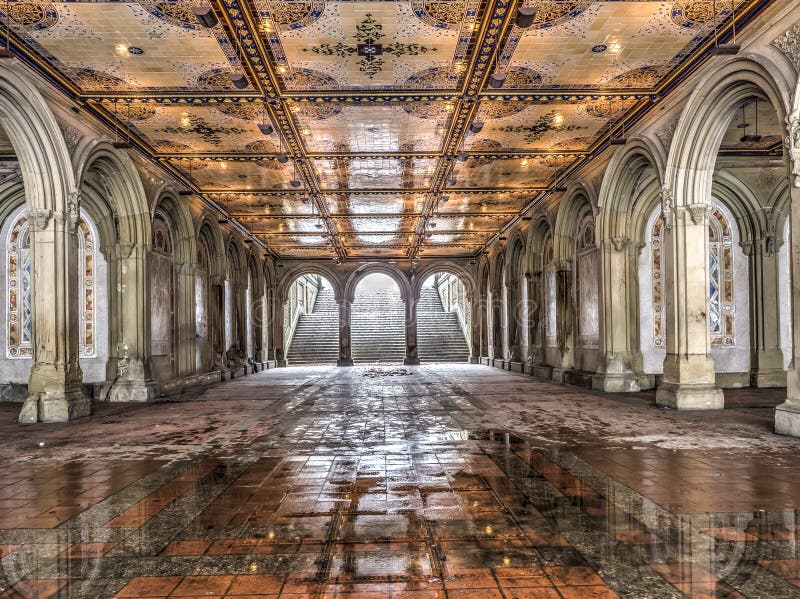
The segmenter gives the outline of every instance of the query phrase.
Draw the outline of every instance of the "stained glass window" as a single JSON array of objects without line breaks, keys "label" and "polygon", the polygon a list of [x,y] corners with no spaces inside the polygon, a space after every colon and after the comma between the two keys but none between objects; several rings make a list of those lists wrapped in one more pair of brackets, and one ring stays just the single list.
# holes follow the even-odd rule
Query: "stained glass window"
[{"label": "stained glass window", "polygon": [[[713,346],[730,347],[734,346],[734,298],[733,282],[734,262],[732,230],[726,217],[718,206],[713,205],[708,225],[708,245],[709,289],[708,318],[711,341]],[[663,220],[659,215],[651,230],[652,271],[653,327],[654,346],[664,347],[665,333],[663,317],[664,302],[663,279]]]},{"label": "stained glass window", "polygon": [[[29,221],[23,209],[17,214],[10,230],[6,245],[8,257],[7,268],[7,345],[6,354],[8,358],[32,358],[32,329],[33,317],[32,294],[32,274]],[[79,357],[91,358],[97,356],[95,314],[95,287],[96,249],[93,230],[90,224],[82,217],[78,224],[79,246],[78,262],[80,266],[79,289]]]}]

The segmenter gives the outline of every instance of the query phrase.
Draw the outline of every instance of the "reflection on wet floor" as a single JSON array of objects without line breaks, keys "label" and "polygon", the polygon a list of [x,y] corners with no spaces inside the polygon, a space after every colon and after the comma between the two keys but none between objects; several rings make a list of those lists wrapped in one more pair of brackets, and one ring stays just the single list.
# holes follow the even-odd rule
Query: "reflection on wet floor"
[{"label": "reflection on wet floor", "polygon": [[291,369],[272,371],[211,389],[196,405],[233,397],[247,401],[252,413],[242,415],[251,426],[208,427],[209,440],[189,459],[170,460],[167,452],[146,458],[128,457],[31,459],[0,472],[0,598],[21,597],[390,597],[401,598],[782,597],[800,596],[800,524],[797,520],[800,480],[788,454],[761,465],[753,454],[734,463],[711,452],[531,444],[520,431],[485,427],[478,415],[488,408],[479,390],[497,394],[503,385],[526,385],[533,402],[543,383],[495,370],[426,367],[400,377],[355,369]]}]

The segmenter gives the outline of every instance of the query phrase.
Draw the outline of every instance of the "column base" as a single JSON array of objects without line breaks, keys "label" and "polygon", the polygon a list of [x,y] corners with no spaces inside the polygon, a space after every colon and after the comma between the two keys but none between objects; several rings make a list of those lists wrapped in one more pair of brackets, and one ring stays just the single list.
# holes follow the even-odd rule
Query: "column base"
[{"label": "column base", "polygon": [[503,359],[496,358],[492,359],[491,365],[497,368],[503,369],[507,369],[506,363],[507,365],[507,362]]},{"label": "column base", "polygon": [[492,359],[488,357],[483,356],[479,358],[479,363],[482,365],[491,366],[492,364]]},{"label": "column base", "polygon": [[107,401],[112,402],[148,402],[154,400],[158,395],[158,389],[155,381],[138,381],[123,380],[119,381],[115,381],[111,386],[106,397]]},{"label": "column base", "polygon": [[750,385],[754,387],[763,388],[787,387],[787,376],[786,371],[782,369],[763,369],[750,371]]},{"label": "column base", "polygon": [[66,394],[42,393],[29,396],[24,403],[18,420],[19,424],[34,424],[38,422],[52,423],[57,422],[68,422],[91,415],[91,399],[81,392],[71,392]]},{"label": "column base", "polygon": [[479,364],[480,362],[480,358],[475,356],[470,356],[468,360],[468,363],[471,364]]},{"label": "column base", "polygon": [[340,367],[347,367],[354,366],[354,362],[352,358],[347,358],[349,359],[338,359],[337,362],[337,366]]},{"label": "column base", "polygon": [[800,437],[800,404],[786,403],[780,405],[775,408],[775,430],[776,434],[785,435],[795,437]]},{"label": "column base", "polygon": [[283,367],[287,367],[288,364],[286,360],[275,360],[276,367],[280,367],[279,368]]},{"label": "column base", "polygon": [[525,365],[523,363],[515,361],[512,360],[509,364],[509,370],[513,372],[523,373]]},{"label": "column base", "polygon": [[628,373],[608,373],[594,374],[592,377],[592,389],[607,392],[635,392],[641,390],[640,381],[635,373],[630,372]]},{"label": "column base", "polygon": [[725,405],[723,391],[713,384],[687,385],[665,383],[656,391],[656,402],[658,406],[674,408],[680,410],[700,410],[723,409]]},{"label": "column base", "polygon": [[403,363],[405,365],[420,365],[420,359],[418,358],[412,358],[406,357],[408,358],[404,358]]}]

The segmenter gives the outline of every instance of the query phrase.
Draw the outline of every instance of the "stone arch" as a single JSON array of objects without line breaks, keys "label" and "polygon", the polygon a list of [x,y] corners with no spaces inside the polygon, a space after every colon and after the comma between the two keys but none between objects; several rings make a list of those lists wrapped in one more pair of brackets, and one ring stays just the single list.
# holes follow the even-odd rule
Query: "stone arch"
[{"label": "stone arch", "polygon": [[777,112],[780,122],[784,122],[789,111],[792,84],[787,83],[780,75],[780,69],[765,58],[750,55],[734,58],[705,77],[690,96],[679,119],[671,144],[664,177],[666,199],[677,207],[706,202],[711,195],[712,181],[718,150],[731,120],[743,100],[754,96],[768,100]]},{"label": "stone arch", "polygon": [[194,225],[196,241],[203,238],[210,251],[210,273],[212,277],[224,277],[226,269],[225,263],[226,259],[225,249],[225,245],[219,225],[208,213],[202,213],[198,219],[197,218]]},{"label": "stone arch", "polygon": [[414,273],[411,291],[414,298],[419,298],[422,286],[430,276],[439,272],[446,272],[458,278],[464,285],[467,293],[470,298],[474,297],[477,287],[475,277],[467,268],[457,263],[450,261],[433,262],[424,265]]},{"label": "stone arch", "polygon": [[588,185],[584,182],[577,182],[568,189],[559,206],[553,231],[554,255],[555,260],[571,260],[574,255],[574,241],[578,222],[587,211],[591,211],[594,216],[596,203],[593,202]]},{"label": "stone arch", "polygon": [[361,280],[368,275],[376,273],[381,273],[386,275],[393,279],[400,289],[401,297],[404,303],[408,304],[409,301],[414,299],[411,289],[411,284],[405,273],[394,265],[381,263],[368,263],[359,266],[349,275],[345,283],[344,290],[344,297],[350,302],[354,302],[356,288]]},{"label": "stone arch", "polygon": [[335,270],[325,265],[317,264],[301,264],[291,268],[279,276],[276,287],[276,300],[278,304],[282,305],[288,300],[288,291],[291,284],[298,278],[305,275],[318,275],[326,279],[333,286],[334,295],[336,302],[340,303],[345,296],[343,292],[340,278]]}]

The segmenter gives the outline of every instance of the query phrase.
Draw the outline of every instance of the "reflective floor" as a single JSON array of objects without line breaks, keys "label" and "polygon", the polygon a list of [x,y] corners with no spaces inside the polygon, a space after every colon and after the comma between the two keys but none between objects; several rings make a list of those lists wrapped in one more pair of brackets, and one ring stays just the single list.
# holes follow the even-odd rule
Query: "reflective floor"
[{"label": "reflective floor", "polygon": [[547,384],[527,377],[480,366],[379,367],[278,369],[221,385],[203,394],[145,406],[97,406],[94,417],[83,422],[21,428],[12,423],[19,405],[0,404],[0,597],[294,597],[407,598],[800,597],[800,441],[771,434],[772,407],[781,400],[782,391],[730,391],[726,411],[681,413],[656,409],[651,393],[613,396]]}]

